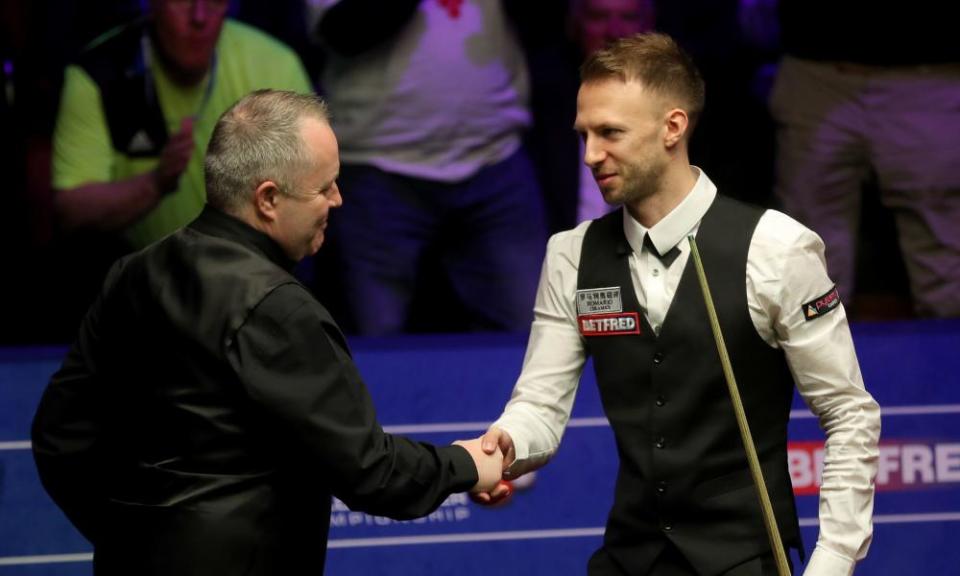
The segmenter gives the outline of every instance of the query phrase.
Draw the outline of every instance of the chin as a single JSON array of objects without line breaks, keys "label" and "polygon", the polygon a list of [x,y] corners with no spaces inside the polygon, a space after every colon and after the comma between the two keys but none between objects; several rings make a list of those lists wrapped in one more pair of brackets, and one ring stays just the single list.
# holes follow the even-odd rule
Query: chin
[{"label": "chin", "polygon": [[624,200],[623,195],[620,191],[616,190],[607,191],[605,190],[601,190],[602,197],[605,203],[612,206],[622,204]]}]

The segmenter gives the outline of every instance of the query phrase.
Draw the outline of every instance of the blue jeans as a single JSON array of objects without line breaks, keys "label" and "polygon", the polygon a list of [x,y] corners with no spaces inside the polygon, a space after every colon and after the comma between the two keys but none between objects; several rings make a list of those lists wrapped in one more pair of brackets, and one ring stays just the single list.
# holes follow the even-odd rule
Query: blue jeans
[{"label": "blue jeans", "polygon": [[[329,248],[333,252],[344,294],[345,324],[364,336],[403,333],[411,324],[411,306],[418,291],[432,291],[436,286],[424,285],[423,277],[442,278],[451,287],[457,306],[431,310],[428,297],[426,309],[431,314],[454,314],[462,316],[445,323],[460,329],[523,331],[529,327],[546,237],[543,201],[529,157],[522,149],[501,162],[485,167],[469,179],[454,183],[435,182],[392,174],[368,165],[342,165],[338,181],[344,201],[342,208],[332,212],[329,222]],[[425,262],[440,269],[425,269]]]}]

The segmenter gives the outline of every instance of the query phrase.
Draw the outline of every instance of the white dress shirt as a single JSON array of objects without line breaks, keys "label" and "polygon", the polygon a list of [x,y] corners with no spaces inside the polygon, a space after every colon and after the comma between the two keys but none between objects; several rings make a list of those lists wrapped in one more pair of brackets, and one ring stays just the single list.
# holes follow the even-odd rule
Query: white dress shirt
[{"label": "white dress shirt", "polygon": [[[782,349],[800,395],[816,416],[827,437],[820,497],[820,537],[804,574],[808,576],[851,575],[856,561],[866,555],[872,536],[872,511],[880,426],[880,408],[864,387],[845,313],[842,305],[818,318],[807,321],[801,306],[829,292],[833,286],[826,272],[823,243],[817,235],[783,213],[767,209],[758,222],[748,252],[745,288],[750,315],[756,331],[772,347]],[[534,310],[535,315],[521,374],[504,413],[496,423],[513,437],[516,459],[506,475],[516,476],[545,464],[557,449],[570,414],[586,355],[584,341],[578,330],[575,296],[582,243],[589,222],[553,236],[549,241]],[[690,251],[686,237],[697,232],[701,220],[716,196],[716,187],[702,171],[698,171],[697,183],[681,203],[651,229],[645,229],[623,209],[624,231],[633,252],[628,260],[637,298],[652,328],[658,333],[675,294]],[[676,246],[681,253],[667,269],[642,243],[646,233],[661,255]]]}]

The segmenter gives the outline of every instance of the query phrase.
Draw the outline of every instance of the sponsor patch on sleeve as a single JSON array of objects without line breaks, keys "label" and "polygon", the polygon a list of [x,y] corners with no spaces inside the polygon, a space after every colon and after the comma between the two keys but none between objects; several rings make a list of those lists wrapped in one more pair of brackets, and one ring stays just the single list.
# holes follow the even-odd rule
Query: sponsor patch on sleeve
[{"label": "sponsor patch on sleeve", "polygon": [[840,297],[835,285],[829,292],[802,305],[802,311],[806,321],[810,321],[819,318],[840,306]]},{"label": "sponsor patch on sleeve", "polygon": [[620,287],[607,287],[605,288],[600,288],[581,290],[577,290],[576,295],[578,315],[586,315],[623,312]]},{"label": "sponsor patch on sleeve", "polygon": [[623,312],[619,313],[579,315],[577,319],[580,333],[584,336],[606,336],[617,335],[640,334],[640,324],[637,312]]}]

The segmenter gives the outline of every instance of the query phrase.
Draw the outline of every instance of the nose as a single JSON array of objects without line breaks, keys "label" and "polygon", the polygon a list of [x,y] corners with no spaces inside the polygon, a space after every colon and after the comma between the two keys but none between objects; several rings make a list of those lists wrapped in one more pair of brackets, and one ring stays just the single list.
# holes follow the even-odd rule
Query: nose
[{"label": "nose", "polygon": [[205,0],[194,0],[191,4],[191,23],[198,26],[202,26],[207,20],[209,16],[210,8]]},{"label": "nose", "polygon": [[333,188],[333,192],[330,197],[330,203],[332,208],[337,208],[341,207],[343,203],[343,199],[338,185],[334,182]]},{"label": "nose", "polygon": [[588,166],[595,167],[601,164],[606,157],[606,153],[602,148],[598,141],[598,139],[587,135],[584,145],[584,163]]}]

